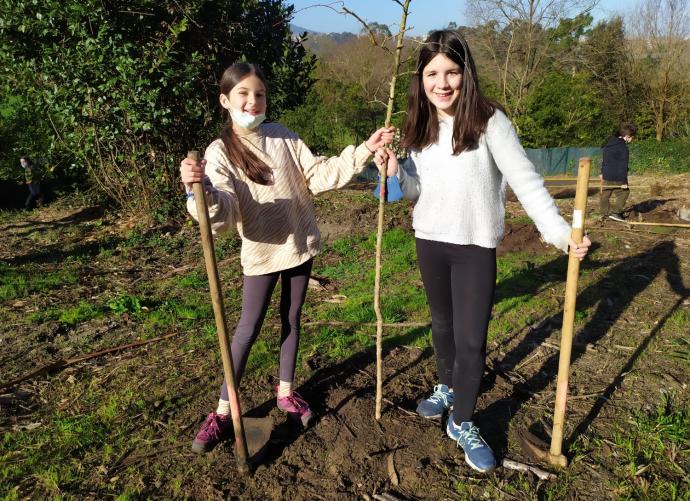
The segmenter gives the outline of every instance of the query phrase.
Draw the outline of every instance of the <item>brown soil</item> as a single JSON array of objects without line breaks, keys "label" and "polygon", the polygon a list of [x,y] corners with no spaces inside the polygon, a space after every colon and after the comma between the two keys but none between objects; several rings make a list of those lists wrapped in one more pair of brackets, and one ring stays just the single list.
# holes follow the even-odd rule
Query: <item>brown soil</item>
[{"label": "brown soil", "polygon": [[[542,496],[547,486],[533,477],[502,468],[483,476],[469,468],[438,422],[416,417],[414,407],[436,381],[433,353],[409,345],[428,329],[412,328],[391,333],[384,352],[384,415],[378,423],[373,419],[375,365],[370,351],[332,365],[314,359],[307,362],[310,377],[300,382],[299,391],[311,404],[318,419],[305,431],[287,421],[274,406],[274,378],[267,376],[246,380],[242,403],[249,416],[270,416],[276,424],[266,456],[250,478],[238,476],[230,441],[206,456],[193,454],[188,448],[202,419],[215,404],[220,372],[218,359],[203,353],[180,353],[174,341],[164,341],[152,348],[101,359],[87,365],[73,367],[50,379],[39,378],[13,389],[15,397],[5,397],[0,415],[7,423],[20,425],[45,406],[70,406],[59,393],[69,386],[68,377],[81,374],[107,387],[115,370],[138,382],[142,391],[168,383],[170,398],[179,399],[179,408],[164,417],[134,416],[137,426],[151,427],[151,444],[113,459],[66,491],[70,496],[95,499],[112,495],[104,486],[115,486],[119,492],[133,485],[152,498],[235,499],[369,499],[384,492],[396,499],[524,499],[520,492],[505,490],[519,475],[531,493]],[[626,424],[633,412],[657,403],[660,391],[674,392],[687,402],[688,363],[663,356],[669,342],[659,333],[669,333],[668,318],[675,312],[690,308],[690,233],[633,228],[591,215],[588,228],[595,247],[584,265],[577,310],[583,312],[576,329],[565,447],[593,436],[609,437]],[[556,377],[563,283],[537,292],[553,306],[551,314],[532,325],[516,325],[503,339],[489,343],[487,362],[475,419],[498,457],[534,463],[519,450],[517,435],[522,430],[550,423]],[[66,233],[63,240],[36,251],[21,244],[23,233],[98,220],[103,215],[96,209],[76,211],[54,209],[24,223],[1,227],[0,259],[9,265],[30,262],[54,269],[74,245],[87,248],[95,234],[72,241]],[[127,317],[123,321],[67,330],[55,322],[35,326],[32,332],[23,326],[14,334],[27,336],[35,345],[7,345],[0,361],[4,381],[51,360],[54,340],[79,337],[95,350],[104,339],[127,335]],[[372,231],[376,225],[376,203],[353,201],[348,192],[326,194],[316,201],[320,225],[326,241]],[[562,496],[574,499],[616,499],[611,483],[614,458],[601,448],[587,447],[584,457],[572,458]],[[650,221],[680,221],[673,212],[689,199],[690,174],[663,182],[663,194],[655,198],[633,188],[628,210]],[[533,271],[538,275],[564,272],[565,257],[542,243],[533,224],[509,221],[499,255],[517,251],[535,254],[551,253],[553,259]],[[154,279],[177,264],[152,256],[130,264],[131,271],[116,279],[126,282]],[[106,290],[115,271],[101,269],[95,260],[83,275],[93,285],[93,295]],[[67,290],[3,306],[9,309],[44,308],[71,293]],[[390,206],[386,225],[410,228],[410,205],[404,202]],[[20,497],[40,497],[30,480],[21,486]],[[518,203],[509,201],[507,211],[512,219],[525,216]],[[563,197],[557,202],[563,213],[569,214],[573,199]],[[100,229],[119,239],[112,218]],[[681,454],[676,460],[688,471],[688,456]],[[195,229],[184,227],[169,230],[188,232],[192,239]],[[186,256],[189,263],[198,258],[198,253]],[[589,203],[596,208],[595,193]],[[463,484],[462,496],[455,488]]]}]

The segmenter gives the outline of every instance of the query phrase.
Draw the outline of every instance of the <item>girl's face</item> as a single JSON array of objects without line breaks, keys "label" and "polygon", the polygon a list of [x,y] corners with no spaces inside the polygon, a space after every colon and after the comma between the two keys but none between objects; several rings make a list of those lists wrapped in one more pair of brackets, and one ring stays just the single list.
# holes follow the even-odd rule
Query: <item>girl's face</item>
[{"label": "girl's face", "polygon": [[226,109],[234,108],[236,110],[256,116],[256,115],[265,114],[267,105],[265,84],[255,74],[250,74],[233,87],[227,95],[221,93],[220,98],[221,105]]},{"label": "girl's face", "polygon": [[453,117],[454,115],[460,93],[462,78],[460,66],[454,62],[444,54],[439,53],[426,65],[422,71],[422,80],[424,89],[426,96],[429,100],[436,108],[438,115],[442,116]]}]

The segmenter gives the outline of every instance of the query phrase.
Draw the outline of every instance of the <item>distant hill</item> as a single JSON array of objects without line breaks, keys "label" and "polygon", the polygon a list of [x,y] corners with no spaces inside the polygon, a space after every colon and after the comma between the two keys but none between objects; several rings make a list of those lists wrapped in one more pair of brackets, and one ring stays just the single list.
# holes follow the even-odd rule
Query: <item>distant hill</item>
[{"label": "distant hill", "polygon": [[291,31],[294,36],[299,36],[304,33],[313,34],[320,34],[320,32],[315,31],[290,23],[290,27]]}]

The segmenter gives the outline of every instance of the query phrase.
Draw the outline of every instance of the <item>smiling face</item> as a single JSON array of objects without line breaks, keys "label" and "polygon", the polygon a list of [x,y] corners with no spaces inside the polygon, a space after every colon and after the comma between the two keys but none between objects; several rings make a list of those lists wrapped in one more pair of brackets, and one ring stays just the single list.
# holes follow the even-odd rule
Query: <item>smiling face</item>
[{"label": "smiling face", "polygon": [[250,74],[237,83],[227,94],[220,94],[220,103],[226,109],[232,108],[239,111],[247,113],[254,116],[262,114],[265,114],[267,106],[266,91],[266,87],[261,79],[256,74]]},{"label": "smiling face", "polygon": [[439,116],[453,117],[456,109],[462,82],[462,75],[460,71],[460,66],[449,58],[444,53],[439,53],[422,69],[422,81],[425,94],[428,100],[434,105]]}]

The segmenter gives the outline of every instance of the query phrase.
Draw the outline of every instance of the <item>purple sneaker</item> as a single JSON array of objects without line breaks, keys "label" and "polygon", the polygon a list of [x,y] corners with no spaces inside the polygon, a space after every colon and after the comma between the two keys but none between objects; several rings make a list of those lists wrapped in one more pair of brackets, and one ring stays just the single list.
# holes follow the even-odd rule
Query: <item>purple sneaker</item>
[{"label": "purple sneaker", "polygon": [[228,415],[220,415],[213,411],[207,417],[196,436],[192,444],[192,451],[199,453],[205,453],[209,452],[222,441],[228,438],[232,435],[232,418]]},{"label": "purple sneaker", "polygon": [[311,422],[313,418],[312,412],[307,402],[303,399],[299,393],[293,391],[291,395],[286,397],[277,397],[277,407],[283,411],[288,413],[290,417],[300,421],[304,427],[307,427]]}]

